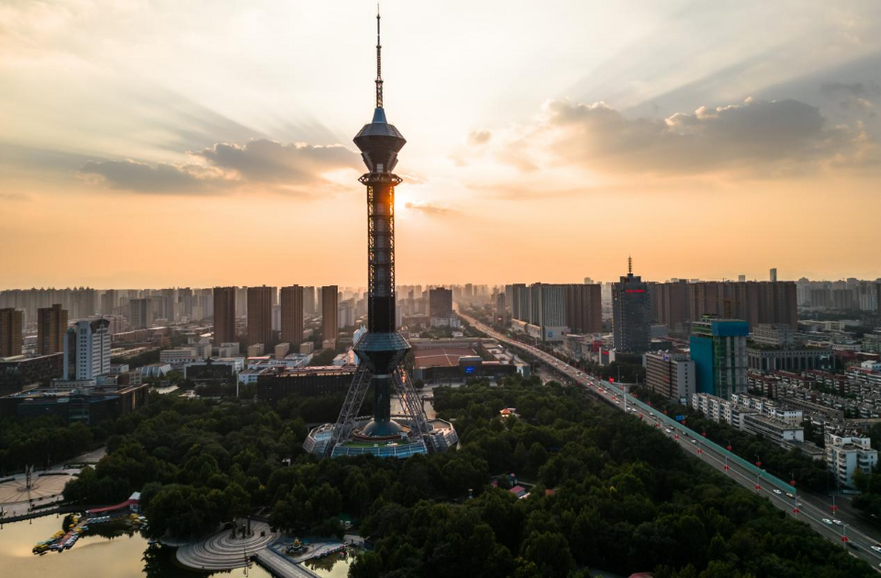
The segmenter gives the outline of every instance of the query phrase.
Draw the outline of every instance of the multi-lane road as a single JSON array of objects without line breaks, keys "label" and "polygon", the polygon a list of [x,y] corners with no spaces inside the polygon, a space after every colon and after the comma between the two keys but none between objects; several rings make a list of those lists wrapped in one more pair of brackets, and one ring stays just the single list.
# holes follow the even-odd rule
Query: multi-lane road
[{"label": "multi-lane road", "polygon": [[476,329],[497,340],[527,353],[543,362],[573,383],[580,385],[599,399],[661,430],[680,446],[687,454],[706,463],[743,486],[762,495],[777,507],[809,525],[822,536],[846,549],[853,555],[869,563],[876,571],[881,572],[881,541],[868,534],[878,534],[861,523],[859,529],[832,515],[830,507],[815,496],[800,496],[789,484],[751,466],[745,465],[742,459],[706,440],[692,431],[657,411],[637,400],[615,385],[585,374],[556,357],[540,349],[509,338],[471,317],[460,312],[458,314]]}]

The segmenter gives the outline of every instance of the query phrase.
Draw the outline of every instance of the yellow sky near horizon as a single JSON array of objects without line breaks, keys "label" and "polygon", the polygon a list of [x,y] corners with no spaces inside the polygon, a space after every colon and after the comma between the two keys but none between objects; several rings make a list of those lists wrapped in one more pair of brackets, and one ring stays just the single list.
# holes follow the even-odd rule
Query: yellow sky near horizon
[{"label": "yellow sky near horizon", "polygon": [[[871,32],[881,21],[881,7],[860,3],[746,2],[736,8],[676,0],[602,6],[570,0],[545,11],[528,2],[467,4],[456,0],[442,7],[396,1],[384,2],[383,68],[388,116],[408,140],[396,171],[406,180],[397,190],[397,279],[399,283],[577,282],[586,277],[610,281],[625,272],[629,253],[643,279],[766,277],[770,266],[784,279],[881,278],[881,202],[878,106],[881,102],[881,39]],[[373,3],[262,2],[230,5],[55,0],[41,3],[11,1],[0,8],[0,78],[0,153],[0,289],[51,286],[137,287],[287,284],[362,286],[366,281],[366,206],[357,177],[364,171],[350,138],[372,114]]]}]

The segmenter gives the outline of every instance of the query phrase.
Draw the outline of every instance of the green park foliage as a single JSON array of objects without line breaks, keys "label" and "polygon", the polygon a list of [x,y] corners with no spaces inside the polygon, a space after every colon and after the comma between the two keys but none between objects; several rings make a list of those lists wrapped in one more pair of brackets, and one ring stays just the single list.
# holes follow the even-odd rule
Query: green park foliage
[{"label": "green park foliage", "polygon": [[[67,499],[82,504],[113,503],[140,489],[153,535],[197,536],[213,530],[225,521],[261,509],[275,527],[294,533],[341,534],[339,515],[351,517],[373,548],[354,562],[349,575],[357,578],[448,577],[584,578],[588,568],[623,574],[651,570],[657,578],[848,578],[874,575],[872,569],[749,491],[683,453],[670,438],[629,416],[590,401],[583,391],[554,384],[543,386],[513,378],[497,388],[480,382],[456,389],[435,388],[435,406],[440,416],[454,420],[463,446],[456,451],[396,461],[366,457],[317,460],[300,450],[309,422],[324,420],[303,413],[304,400],[292,400],[273,409],[263,404],[185,400],[166,396],[131,416],[108,440],[108,456],[66,487]],[[530,495],[519,500],[508,490],[512,472]],[[500,418],[500,409],[515,407],[518,417]],[[332,408],[312,407],[309,411],[329,412]]]}]

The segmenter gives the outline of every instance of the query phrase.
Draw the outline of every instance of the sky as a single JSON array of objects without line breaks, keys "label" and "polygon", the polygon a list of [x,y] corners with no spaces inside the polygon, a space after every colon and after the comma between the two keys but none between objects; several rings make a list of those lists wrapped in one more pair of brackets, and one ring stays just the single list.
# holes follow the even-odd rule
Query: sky
[{"label": "sky", "polygon": [[[387,117],[408,139],[395,171],[405,180],[396,190],[397,282],[406,284],[552,282],[614,279],[625,273],[628,254],[642,278],[767,279],[769,267],[777,267],[781,279],[881,278],[881,118],[881,1],[723,1],[383,1],[383,73]],[[100,288],[286,284],[366,285],[366,206],[364,189],[356,179],[365,171],[351,137],[373,116],[376,3],[359,0],[301,1],[0,0],[0,288],[89,286]]]}]

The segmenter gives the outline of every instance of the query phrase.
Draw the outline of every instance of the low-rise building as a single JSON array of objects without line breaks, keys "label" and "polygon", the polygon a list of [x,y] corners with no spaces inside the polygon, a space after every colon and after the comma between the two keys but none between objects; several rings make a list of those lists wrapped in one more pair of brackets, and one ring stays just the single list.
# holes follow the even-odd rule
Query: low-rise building
[{"label": "low-rise building", "polygon": [[825,437],[826,455],[827,464],[840,486],[854,487],[853,478],[854,473],[858,470],[868,474],[878,463],[878,451],[871,448],[871,440],[866,437],[846,437],[827,433]]},{"label": "low-rise building", "polygon": [[265,369],[257,376],[257,396],[259,400],[268,402],[273,405],[285,397],[295,395],[307,397],[330,394],[341,394],[346,392],[351,384],[356,368],[352,366],[314,366],[294,369],[282,368]]}]

